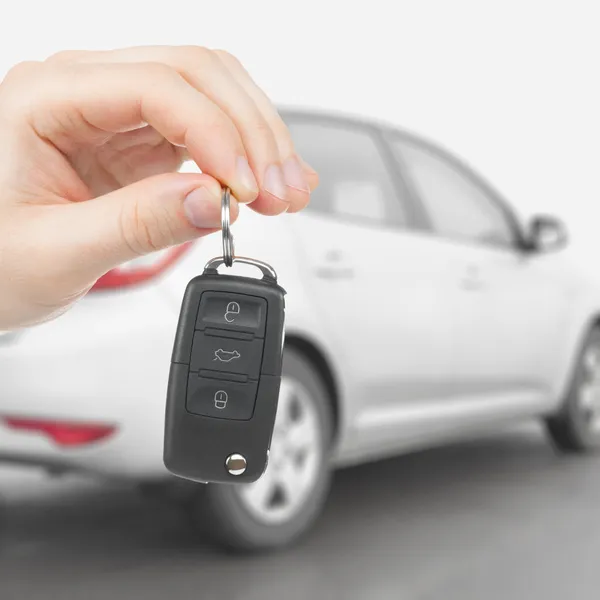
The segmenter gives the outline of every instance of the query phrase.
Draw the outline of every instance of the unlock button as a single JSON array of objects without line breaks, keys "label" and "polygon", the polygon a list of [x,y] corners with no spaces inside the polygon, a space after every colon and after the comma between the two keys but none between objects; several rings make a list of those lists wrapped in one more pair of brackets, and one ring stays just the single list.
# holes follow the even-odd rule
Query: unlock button
[{"label": "unlock button", "polygon": [[226,391],[222,390],[218,390],[214,396],[214,404],[216,409],[222,410],[226,409],[228,400],[228,395]]},{"label": "unlock button", "polygon": [[252,417],[257,391],[257,382],[251,381],[244,383],[233,382],[201,377],[196,373],[191,373],[189,377],[186,406],[189,413],[225,419],[248,420]]}]

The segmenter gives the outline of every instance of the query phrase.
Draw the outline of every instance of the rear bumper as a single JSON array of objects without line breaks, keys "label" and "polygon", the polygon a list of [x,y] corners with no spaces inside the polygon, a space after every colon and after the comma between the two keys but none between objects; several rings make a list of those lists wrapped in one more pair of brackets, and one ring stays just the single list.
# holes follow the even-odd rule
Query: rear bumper
[{"label": "rear bumper", "polygon": [[[91,294],[60,319],[25,331],[0,341],[0,461],[45,466],[55,469],[71,469],[89,471],[105,475],[146,478],[166,474],[162,461],[164,406],[172,342],[177,320],[175,308],[155,285],[120,293],[116,292]],[[107,424],[116,426],[115,434],[85,446],[61,447],[44,434],[9,429],[2,421],[2,416]]]}]

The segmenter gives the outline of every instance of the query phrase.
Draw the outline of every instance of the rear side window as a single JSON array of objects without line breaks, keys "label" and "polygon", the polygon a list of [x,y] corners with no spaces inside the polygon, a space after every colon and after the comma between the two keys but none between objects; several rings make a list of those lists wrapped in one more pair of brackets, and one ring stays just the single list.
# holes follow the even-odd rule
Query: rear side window
[{"label": "rear side window", "polygon": [[368,131],[357,127],[317,122],[293,121],[288,123],[298,154],[318,171],[320,180],[319,187],[313,192],[308,209],[314,211],[351,220],[402,226],[406,224],[406,216],[390,175],[380,154],[376,143]]},{"label": "rear side window", "polygon": [[392,141],[393,150],[402,163],[428,214],[435,230],[446,237],[458,238],[495,246],[514,246],[517,241],[514,228],[508,216],[500,204],[477,182],[472,179],[463,171],[435,151],[403,138],[397,138]]}]

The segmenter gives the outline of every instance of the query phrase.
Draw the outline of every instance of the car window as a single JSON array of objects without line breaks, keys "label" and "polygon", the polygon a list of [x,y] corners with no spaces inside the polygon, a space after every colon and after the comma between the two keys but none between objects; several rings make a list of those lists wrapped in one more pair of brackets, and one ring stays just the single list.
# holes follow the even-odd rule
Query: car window
[{"label": "car window", "polygon": [[319,174],[319,187],[313,192],[308,209],[343,218],[392,225],[406,225],[406,216],[390,175],[381,156],[376,143],[367,130],[344,125],[299,121],[292,121],[288,123],[298,154],[306,160]]},{"label": "car window", "polygon": [[392,143],[394,151],[402,163],[432,222],[434,229],[442,235],[454,238],[460,238],[497,246],[515,246],[517,239],[510,221],[500,204],[491,197],[486,190],[464,172],[434,151],[419,144],[403,138],[396,138]]}]

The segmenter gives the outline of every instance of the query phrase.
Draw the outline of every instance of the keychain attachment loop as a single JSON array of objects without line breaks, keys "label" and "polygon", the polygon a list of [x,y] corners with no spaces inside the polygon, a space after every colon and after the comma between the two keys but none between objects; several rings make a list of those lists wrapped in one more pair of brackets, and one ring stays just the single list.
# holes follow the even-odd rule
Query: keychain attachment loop
[{"label": "keychain attachment loop", "polygon": [[231,267],[235,262],[250,265],[256,267],[261,270],[264,279],[276,282],[278,278],[275,271],[269,264],[247,257],[235,257],[234,242],[230,227],[231,222],[230,213],[231,192],[229,186],[222,189],[221,218],[223,256],[211,259],[205,266],[205,271],[216,271],[220,265]]},{"label": "keychain attachment loop", "polygon": [[[247,257],[234,257],[231,263],[239,263],[253,266],[259,269],[262,273],[264,279],[274,281],[272,282],[277,282],[277,274],[271,265],[255,259]],[[207,262],[204,269],[205,274],[208,271],[215,271],[222,265],[226,265],[224,257],[215,257]]]},{"label": "keychain attachment loop", "polygon": [[231,267],[233,263],[235,253],[233,236],[230,227],[231,222],[230,211],[230,205],[231,193],[229,187],[225,187],[222,192],[221,215],[222,240],[223,254],[223,264],[228,267]]}]

